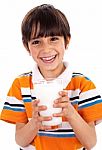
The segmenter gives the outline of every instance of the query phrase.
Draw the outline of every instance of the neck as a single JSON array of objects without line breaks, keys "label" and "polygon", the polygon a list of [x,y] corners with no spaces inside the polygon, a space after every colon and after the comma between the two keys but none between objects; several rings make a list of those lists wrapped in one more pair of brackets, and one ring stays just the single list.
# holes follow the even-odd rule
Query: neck
[{"label": "neck", "polygon": [[52,70],[48,71],[50,70],[44,71],[39,68],[39,70],[43,77],[47,80],[47,79],[56,78],[61,74],[64,72],[65,68],[66,68],[64,64],[62,64],[58,66],[57,69]]}]

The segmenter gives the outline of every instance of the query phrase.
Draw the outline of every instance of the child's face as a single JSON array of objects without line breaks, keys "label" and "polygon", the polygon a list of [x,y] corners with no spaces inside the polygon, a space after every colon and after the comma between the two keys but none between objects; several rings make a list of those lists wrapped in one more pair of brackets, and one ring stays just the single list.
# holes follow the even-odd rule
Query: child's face
[{"label": "child's face", "polygon": [[31,39],[28,43],[28,47],[31,55],[35,61],[38,65],[42,74],[55,71],[55,72],[58,71],[59,73],[59,69],[61,70],[62,65],[63,67],[63,58],[65,50],[65,44],[64,37],[62,36],[50,36],[46,37],[42,37]]}]

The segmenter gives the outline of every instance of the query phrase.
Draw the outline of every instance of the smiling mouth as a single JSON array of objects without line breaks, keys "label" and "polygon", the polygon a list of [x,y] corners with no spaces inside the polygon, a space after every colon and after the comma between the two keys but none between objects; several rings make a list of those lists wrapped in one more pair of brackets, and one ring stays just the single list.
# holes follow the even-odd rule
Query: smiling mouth
[{"label": "smiling mouth", "polygon": [[57,55],[52,55],[54,56],[42,57],[41,56],[41,60],[45,63],[52,63],[55,59]]}]

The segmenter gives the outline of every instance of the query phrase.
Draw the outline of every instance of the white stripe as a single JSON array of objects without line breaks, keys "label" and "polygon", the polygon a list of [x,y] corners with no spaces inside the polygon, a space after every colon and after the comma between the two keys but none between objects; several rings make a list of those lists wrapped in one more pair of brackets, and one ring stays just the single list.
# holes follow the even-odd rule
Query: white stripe
[{"label": "white stripe", "polygon": [[[72,129],[72,128],[69,123],[70,122],[62,122],[62,125],[58,126],[60,127],[56,129],[47,130],[49,134],[49,130],[50,131],[63,130],[66,129]],[[42,133],[43,132],[44,133],[48,133],[43,131],[42,131],[38,131]],[[62,132],[61,131],[61,133],[62,133]]]},{"label": "white stripe", "polygon": [[78,89],[74,90],[68,90],[68,97],[70,98],[74,97],[79,96],[80,90],[81,89]]},{"label": "white stripe", "polygon": [[23,95],[31,95],[31,93],[30,88],[23,88],[21,87],[22,96]]},{"label": "white stripe", "polygon": [[90,100],[92,101],[85,102],[81,104],[79,104],[79,106],[83,106],[87,104],[90,104],[98,100],[102,101],[101,100],[99,97],[98,99]]},{"label": "white stripe", "polygon": [[92,89],[90,90],[89,90],[80,94],[80,97],[79,101],[82,101],[89,98],[99,95],[96,89]]},{"label": "white stripe", "polygon": [[28,118],[28,122],[29,121],[33,118]]},{"label": "white stripe", "polygon": [[23,97],[23,101],[24,100],[28,99],[31,100],[31,96],[27,97]]},{"label": "white stripe", "polygon": [[31,89],[31,93],[32,97],[36,97],[35,94],[34,89]]},{"label": "white stripe", "polygon": [[25,108],[23,107],[15,106],[11,106],[6,104],[5,107],[8,107],[12,109],[20,109],[25,110]]},{"label": "white stripe", "polygon": [[102,122],[102,118],[101,120],[97,120],[95,121],[95,125],[96,125]]},{"label": "white stripe", "polygon": [[23,101],[18,99],[15,97],[11,96],[7,96],[6,101],[7,102],[9,102],[11,104],[23,104]]},{"label": "white stripe", "polygon": [[69,122],[62,122],[62,126],[61,129],[72,129],[71,124],[70,126]]},{"label": "white stripe", "polygon": [[35,146],[31,145],[30,145],[26,147],[20,147],[24,150],[36,150]]},{"label": "white stripe", "polygon": [[38,131],[38,133],[43,133],[41,134],[45,133],[44,134],[57,135],[65,135],[72,134],[76,134],[73,132],[49,132],[45,131],[47,132],[42,131]]}]

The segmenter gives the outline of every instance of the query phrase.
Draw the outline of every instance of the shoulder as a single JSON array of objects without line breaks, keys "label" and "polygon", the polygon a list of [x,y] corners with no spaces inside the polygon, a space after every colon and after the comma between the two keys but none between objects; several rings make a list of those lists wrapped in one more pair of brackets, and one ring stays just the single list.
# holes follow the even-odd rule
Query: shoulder
[{"label": "shoulder", "polygon": [[28,72],[18,75],[15,79],[14,78],[13,85],[20,87],[23,86],[23,87],[30,84],[32,80],[32,71]]},{"label": "shoulder", "polygon": [[32,78],[32,71],[24,73],[23,73],[16,77],[18,78],[15,78],[21,81],[22,80],[26,80]]},{"label": "shoulder", "polygon": [[18,78],[27,77],[31,77],[32,75],[32,71],[30,71],[19,75]]},{"label": "shoulder", "polygon": [[90,81],[92,80],[88,77],[81,73],[73,72],[72,74],[72,78],[76,78],[85,79]]},{"label": "shoulder", "polygon": [[81,73],[79,73],[73,72],[72,75],[72,81],[74,81],[84,83],[92,83],[92,80],[88,77],[85,75]]},{"label": "shoulder", "polygon": [[87,91],[87,90],[96,88],[95,85],[92,80],[88,77],[81,73],[73,72],[72,74],[71,83],[70,81],[70,86],[74,88],[72,89],[80,89],[82,91]]}]

